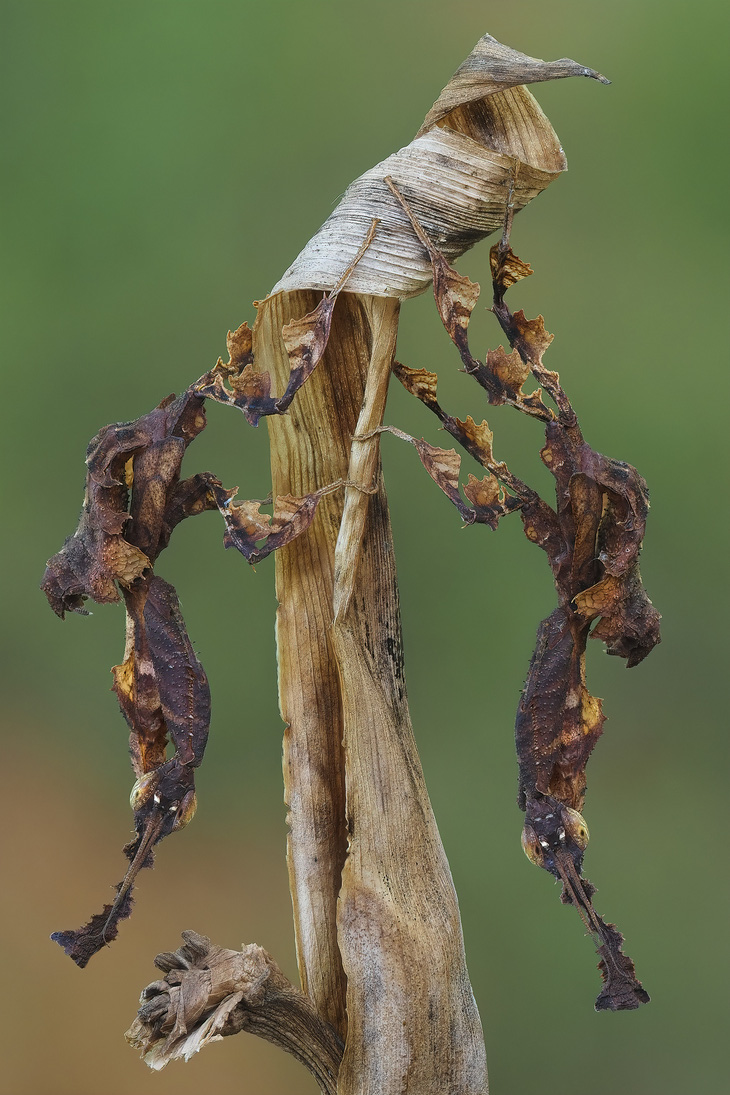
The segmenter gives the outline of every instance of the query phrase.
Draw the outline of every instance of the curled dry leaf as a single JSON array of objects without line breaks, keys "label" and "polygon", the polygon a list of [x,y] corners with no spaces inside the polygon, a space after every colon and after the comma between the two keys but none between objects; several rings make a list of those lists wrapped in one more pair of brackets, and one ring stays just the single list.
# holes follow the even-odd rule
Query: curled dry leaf
[{"label": "curled dry leaf", "polygon": [[378,236],[350,279],[348,292],[402,298],[421,294],[432,281],[431,262],[402,207],[395,201],[384,180],[389,176],[411,205],[426,233],[450,263],[484,237],[502,228],[506,203],[510,197],[515,211],[521,210],[567,167],[559,140],[525,84],[584,75],[605,83],[603,76],[570,60],[547,62],[524,55],[485,35],[440,95],[413,141],[351,183],[335,210],[275,286],[272,293],[303,289],[328,290],[356,253],[368,223],[379,217]]},{"label": "curled dry leaf", "polygon": [[[425,119],[421,133],[444,120],[455,110],[477,102],[520,84],[528,84],[575,76],[589,77],[605,84],[611,83],[608,79],[596,71],[565,58],[550,62],[528,56],[500,43],[487,33],[479,41],[473,51],[454,74]],[[517,121],[512,120],[510,124],[517,125]]]},{"label": "curled dry leaf", "polygon": [[[422,220],[431,228],[430,237],[445,242],[444,250],[455,257],[474,243],[474,221],[487,224],[486,232],[496,230],[500,216],[494,216],[494,202],[483,202],[483,189],[498,190],[501,199],[509,172],[508,156],[484,157],[481,150],[470,140],[452,131],[434,130],[370,170],[349,187],[341,203],[274,288],[272,293],[300,288],[327,289],[340,264],[354,252],[365,225],[374,215],[382,219],[377,240],[353,276],[348,291],[364,294],[402,298],[418,295],[431,283],[431,267],[419,241],[415,239],[407,217],[397,207],[383,179],[390,175],[407,194],[418,193],[427,179],[429,192],[425,197],[429,215]],[[544,188],[551,177],[535,171],[522,196],[526,203]],[[450,211],[437,209],[437,202],[445,200],[470,238],[451,241]],[[462,151],[467,150],[468,165],[462,161]],[[420,200],[415,207],[424,208]]]}]

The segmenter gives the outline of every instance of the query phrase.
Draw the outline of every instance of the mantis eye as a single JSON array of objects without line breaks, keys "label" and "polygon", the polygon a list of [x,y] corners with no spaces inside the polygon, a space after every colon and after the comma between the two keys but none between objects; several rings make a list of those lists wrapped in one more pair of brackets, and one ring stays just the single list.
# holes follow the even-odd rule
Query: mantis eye
[{"label": "mantis eye", "polygon": [[534,830],[530,825],[526,824],[523,829],[521,840],[523,850],[532,863],[538,866],[543,866],[544,854],[537,835]]},{"label": "mantis eye", "polygon": [[589,839],[589,833],[587,825],[582,815],[577,811],[569,807],[563,807],[563,820],[567,834],[578,847],[582,850],[586,849]]},{"label": "mantis eye", "polygon": [[142,808],[150,799],[154,792],[158,782],[158,773],[154,771],[145,774],[138,779],[133,786],[130,795],[130,805],[135,812]]},{"label": "mantis eye", "polygon": [[178,831],[187,825],[195,815],[197,804],[195,792],[192,790],[187,792],[179,806],[177,812],[173,825],[172,832]]}]

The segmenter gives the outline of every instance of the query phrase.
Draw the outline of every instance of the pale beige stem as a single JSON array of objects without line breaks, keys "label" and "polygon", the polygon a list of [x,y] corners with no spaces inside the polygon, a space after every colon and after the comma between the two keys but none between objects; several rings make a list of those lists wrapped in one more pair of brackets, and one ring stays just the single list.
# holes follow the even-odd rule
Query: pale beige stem
[{"label": "pale beige stem", "polygon": [[[323,499],[311,529],[277,554],[278,640],[280,703],[286,723],[284,767],[290,826],[289,864],[302,984],[324,1019],[348,1037],[337,1090],[344,1095],[397,1095],[447,1091],[459,1095],[483,1095],[487,1087],[482,1031],[466,969],[456,896],[427,795],[409,719],[405,689],[396,575],[387,505],[381,482],[377,436],[355,441],[381,424],[395,344],[398,302],[345,293],[338,300],[327,350],[287,416],[270,420],[274,492],[303,495],[339,478],[349,482],[345,504],[337,493]],[[316,293],[278,294],[261,305],[255,333],[259,367],[265,366],[280,385],[289,367],[280,334],[283,324],[315,307]],[[336,900],[342,882],[338,916]]]}]

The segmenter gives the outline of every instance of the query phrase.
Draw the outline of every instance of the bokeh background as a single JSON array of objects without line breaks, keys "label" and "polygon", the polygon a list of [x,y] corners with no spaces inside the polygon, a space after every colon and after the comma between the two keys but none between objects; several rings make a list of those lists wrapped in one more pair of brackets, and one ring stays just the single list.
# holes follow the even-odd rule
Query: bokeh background
[{"label": "bokeh background", "polygon": [[[595,1015],[596,958],[576,916],[520,852],[512,725],[538,622],[553,606],[553,588],[545,559],[524,538],[518,521],[464,530],[409,448],[387,438],[384,453],[399,560],[410,698],[425,771],[460,898],[470,970],[485,1026],[493,1095],[681,1095],[724,1091],[725,940],[722,881],[725,705],[725,510],[719,478],[726,454],[726,211],[724,3],[669,0],[513,0],[509,4],[394,0],[4,1],[0,39],[4,176],[2,511],[5,530],[3,761],[3,1095],[312,1094],[309,1075],[279,1051],[249,1036],[237,1036],[155,1076],[122,1040],[157,951],[176,947],[181,930],[192,926],[224,945],[258,941],[294,976],[275,681],[273,560],[253,571],[221,545],[220,520],[212,513],[181,526],[159,569],[178,588],[192,637],[212,682],[214,717],[194,825],[162,847],[156,870],[139,879],[137,908],[115,944],[81,973],[48,938],[51,931],[78,925],[106,899],[124,867],[120,850],[130,826],[126,732],[108,683],[124,644],[121,607],[98,607],[91,618],[54,619],[37,588],[46,559],[76,526],[86,442],[105,422],[135,417],[200,374],[224,350],[225,332],[243,321],[327,215],[350,180],[411,138],[437,93],[483,32],[544,59],[570,56],[611,76],[611,88],[575,79],[535,89],[567,151],[571,170],[516,220],[513,246],[537,271],[511,298],[529,314],[541,311],[556,338],[547,363],[558,368],[594,447],[638,465],[651,486],[653,506],[643,560],[646,588],[664,615],[664,643],[635,671],[591,649],[588,681],[611,718],[590,765],[588,875],[599,885],[598,909],[620,926],[653,1002],[636,1013]],[[208,427],[187,457],[189,471],[210,469],[249,498],[269,490],[266,430],[251,431],[236,414],[212,407]],[[404,308],[398,354],[408,364],[439,370],[443,402],[454,414],[483,413],[481,390],[464,377],[428,294]],[[522,477],[549,490],[536,424],[500,407],[489,413],[498,451]],[[433,420],[395,385],[386,420],[439,443]],[[484,305],[472,323],[472,346],[482,353],[501,339]],[[459,262],[472,279],[488,283],[488,247],[484,244]]]}]

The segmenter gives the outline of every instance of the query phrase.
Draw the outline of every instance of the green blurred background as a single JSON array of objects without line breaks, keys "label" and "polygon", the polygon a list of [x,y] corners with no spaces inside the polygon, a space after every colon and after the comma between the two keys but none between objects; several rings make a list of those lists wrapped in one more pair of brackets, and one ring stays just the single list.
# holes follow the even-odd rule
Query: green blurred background
[{"label": "green blurred background", "polygon": [[[520,852],[512,725],[538,622],[553,606],[547,561],[525,540],[518,521],[464,530],[409,448],[386,439],[384,453],[398,553],[410,698],[425,771],[460,898],[470,971],[485,1026],[493,1095],[680,1095],[722,1091],[726,955],[721,880],[725,660],[719,661],[725,614],[718,473],[726,453],[723,349],[727,345],[724,233],[728,163],[718,159],[726,84],[724,3],[653,0],[514,0],[506,5],[454,0],[88,2],[2,3],[4,254],[4,612],[3,876],[4,1092],[10,1095],[310,1094],[316,1089],[303,1069],[266,1043],[241,1035],[154,1076],[122,1041],[157,951],[176,947],[181,930],[192,926],[227,946],[258,941],[294,976],[275,681],[273,560],[253,571],[221,545],[221,523],[213,513],[181,526],[159,569],[178,587],[189,629],[212,682],[214,717],[194,825],[162,848],[157,869],[140,880],[136,910],[115,944],[80,973],[47,938],[52,930],[79,925],[108,898],[124,867],[120,850],[130,826],[126,731],[109,688],[109,667],[122,657],[122,609],[99,607],[91,618],[54,619],[37,588],[45,561],[74,527],[81,500],[85,443],[104,422],[135,417],[209,368],[224,347],[226,330],[246,320],[355,176],[410,140],[443,84],[484,31],[536,57],[570,56],[611,76],[611,88],[575,79],[535,89],[566,149],[571,170],[517,219],[512,243],[537,273],[513,292],[512,305],[543,314],[556,339],[550,353],[595,448],[636,464],[650,482],[653,506],[642,566],[648,591],[664,615],[664,643],[636,670],[591,649],[588,681],[611,717],[589,768],[589,875],[599,887],[598,909],[620,926],[653,1002],[635,1014],[595,1014],[596,960],[577,918]],[[269,489],[266,432],[215,406],[185,467],[212,470],[246,497],[264,497]],[[442,401],[453,414],[484,413],[481,391],[462,375],[429,294],[403,308],[400,360],[440,371]],[[521,476],[549,491],[536,424],[500,407],[489,412],[498,454]],[[439,443],[433,420],[395,385],[386,420]],[[497,325],[482,306],[471,327],[475,351],[499,344]],[[488,282],[488,246],[482,245],[459,263],[473,279]]]}]

